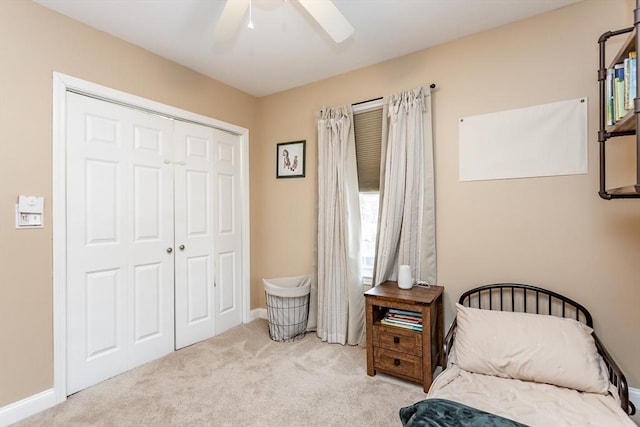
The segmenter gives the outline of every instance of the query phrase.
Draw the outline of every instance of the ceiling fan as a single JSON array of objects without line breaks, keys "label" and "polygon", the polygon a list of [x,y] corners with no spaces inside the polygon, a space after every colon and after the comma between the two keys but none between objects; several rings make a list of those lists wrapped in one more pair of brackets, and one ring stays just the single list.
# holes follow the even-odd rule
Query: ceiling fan
[{"label": "ceiling fan", "polygon": [[[353,34],[354,28],[334,4],[332,0],[297,0],[300,5],[311,15],[336,43],[340,43]],[[218,22],[214,30],[214,41],[219,42],[230,39],[240,25],[248,9],[251,16],[251,0],[227,0]],[[252,28],[252,22],[250,17],[249,27]]]}]

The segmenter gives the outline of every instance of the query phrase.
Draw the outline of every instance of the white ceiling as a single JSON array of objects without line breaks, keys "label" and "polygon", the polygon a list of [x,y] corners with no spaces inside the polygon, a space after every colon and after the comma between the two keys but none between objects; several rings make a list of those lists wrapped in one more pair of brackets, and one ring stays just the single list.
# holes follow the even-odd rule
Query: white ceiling
[{"label": "white ceiling", "polygon": [[336,6],[355,28],[355,33],[344,42],[336,45],[296,0],[252,0],[253,30],[247,28],[248,13],[232,40],[216,47],[213,41],[213,30],[225,4],[225,0],[32,0],[39,4],[141,47],[255,96],[264,96],[404,55],[451,40],[482,31],[575,3],[582,0],[333,0]]}]

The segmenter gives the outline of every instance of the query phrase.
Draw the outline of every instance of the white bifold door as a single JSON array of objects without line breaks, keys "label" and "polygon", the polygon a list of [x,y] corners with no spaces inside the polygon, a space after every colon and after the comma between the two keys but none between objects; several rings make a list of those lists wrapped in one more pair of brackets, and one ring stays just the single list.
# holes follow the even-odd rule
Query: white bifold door
[{"label": "white bifold door", "polygon": [[240,137],[208,126],[184,122],[77,94],[67,93],[67,135],[66,179],[67,215],[67,395],[180,348],[205,339],[242,322],[241,267],[242,253],[240,227],[242,206],[239,192],[240,172]]},{"label": "white bifold door", "polygon": [[240,323],[242,318],[240,284],[241,258],[241,237],[239,233],[241,202],[237,189],[240,179],[239,174],[238,137],[212,128],[176,121],[174,131],[175,163],[175,242],[177,249],[175,257],[176,291],[175,312],[176,348],[187,346],[210,336],[215,327],[216,333],[220,333]]}]

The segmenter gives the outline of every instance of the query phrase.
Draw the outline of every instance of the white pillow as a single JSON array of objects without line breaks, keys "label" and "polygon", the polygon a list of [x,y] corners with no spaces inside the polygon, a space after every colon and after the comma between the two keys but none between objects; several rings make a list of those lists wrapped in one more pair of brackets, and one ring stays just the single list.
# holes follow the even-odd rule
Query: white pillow
[{"label": "white pillow", "polygon": [[457,304],[457,329],[454,344],[457,365],[466,371],[494,376],[546,383],[587,392],[607,394],[609,383],[606,371],[602,367],[592,334],[592,329],[584,324],[575,320],[546,315],[506,312],[470,308]]}]

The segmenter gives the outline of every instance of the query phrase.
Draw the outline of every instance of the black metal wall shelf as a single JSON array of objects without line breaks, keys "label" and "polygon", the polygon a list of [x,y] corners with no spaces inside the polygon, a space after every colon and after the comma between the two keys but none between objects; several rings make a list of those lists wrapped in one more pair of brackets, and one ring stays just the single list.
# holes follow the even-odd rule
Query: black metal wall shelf
[{"label": "black metal wall shelf", "polygon": [[[600,94],[599,110],[600,114],[600,125],[598,135],[600,158],[600,185],[599,196],[606,200],[619,199],[640,198],[640,138],[636,131],[640,128],[640,97],[635,97],[634,102],[634,108],[623,117],[612,125],[606,126],[606,82],[607,72],[606,53],[606,43],[610,38],[625,34],[632,33],[627,39],[623,46],[614,58],[611,67],[615,64],[619,63],[628,56],[629,52],[637,51],[637,46],[640,46],[640,0],[636,0],[636,8],[634,12],[634,26],[619,30],[605,32],[599,39],[600,57],[598,75]],[[610,189],[606,189],[606,143],[608,139],[627,135],[636,135],[636,184]],[[640,91],[640,73],[636,73],[636,86]]]}]

